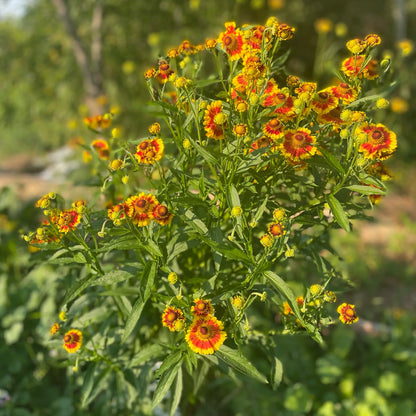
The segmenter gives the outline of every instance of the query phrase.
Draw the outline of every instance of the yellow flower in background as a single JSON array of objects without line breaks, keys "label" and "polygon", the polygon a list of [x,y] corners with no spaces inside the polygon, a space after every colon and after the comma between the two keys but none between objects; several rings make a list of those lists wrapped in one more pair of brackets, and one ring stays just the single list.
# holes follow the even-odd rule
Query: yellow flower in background
[{"label": "yellow flower in background", "polygon": [[408,102],[404,99],[400,97],[393,97],[390,102],[390,106],[392,111],[398,114],[402,114],[407,112],[409,108],[409,106]]},{"label": "yellow flower in background", "polygon": [[198,10],[200,6],[200,0],[189,0],[189,8],[192,10]]},{"label": "yellow flower in background", "polygon": [[282,9],[285,5],[285,0],[268,0],[268,7],[273,10],[277,10]]},{"label": "yellow flower in background", "polygon": [[414,48],[414,42],[409,39],[403,39],[397,43],[397,46],[402,56],[405,57],[411,54]]},{"label": "yellow flower in background", "polygon": [[67,127],[72,130],[76,129],[78,127],[78,123],[77,120],[73,119],[71,119],[67,121]]},{"label": "yellow flower in background", "polygon": [[333,25],[332,21],[326,18],[320,18],[315,21],[314,25],[316,32],[322,34],[327,33],[331,31],[333,27]]},{"label": "yellow flower in background", "polygon": [[152,47],[154,47],[158,45],[160,40],[160,36],[159,33],[150,33],[148,36],[147,41],[148,45]]},{"label": "yellow flower in background", "polygon": [[125,61],[122,65],[122,71],[126,74],[130,74],[134,72],[136,68],[135,63],[132,61]]},{"label": "yellow flower in background", "polygon": [[347,35],[348,31],[348,27],[345,23],[341,22],[335,25],[334,31],[337,37],[343,37]]}]

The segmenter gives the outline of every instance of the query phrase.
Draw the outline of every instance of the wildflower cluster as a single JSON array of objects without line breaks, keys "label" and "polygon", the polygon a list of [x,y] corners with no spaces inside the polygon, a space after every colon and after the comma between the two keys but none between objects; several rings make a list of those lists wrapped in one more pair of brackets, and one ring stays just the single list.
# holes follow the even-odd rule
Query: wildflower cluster
[{"label": "wildflower cluster", "polygon": [[[335,294],[333,291],[327,290],[321,284],[314,284],[309,287],[305,295],[296,297],[296,302],[305,321],[310,322],[322,323],[330,321],[325,308],[326,304],[334,303],[337,299]],[[282,307],[281,312],[285,325],[286,330],[290,332],[295,332],[299,330],[302,325],[299,320],[295,315],[291,307],[287,301],[284,301]]]},{"label": "wildflower cluster", "polygon": [[167,206],[159,203],[155,196],[151,194],[146,194],[143,192],[138,195],[131,196],[121,203],[114,205],[108,209],[108,217],[113,221],[114,225],[121,225],[124,220],[128,219],[131,223],[141,227],[149,225],[152,220],[161,225],[165,225],[171,222],[173,215],[169,210]]},{"label": "wildflower cluster", "polygon": [[54,193],[50,193],[40,198],[35,204],[36,207],[44,209],[43,213],[48,218],[43,220],[42,225],[35,232],[31,232],[29,235],[25,236],[25,240],[32,244],[38,244],[55,242],[59,242],[64,235],[71,231],[75,231],[77,227],[81,222],[82,216],[86,208],[86,200],[78,200],[73,202],[71,208],[67,209],[61,209],[57,206],[62,203],[62,198]]},{"label": "wildflower cluster", "polygon": [[[349,232],[353,218],[366,218],[362,213],[385,193],[385,181],[391,177],[384,162],[394,154],[397,146],[396,135],[384,125],[373,121],[373,111],[380,107],[382,80],[387,67],[380,66],[375,57],[380,38],[376,35],[348,42],[347,49],[353,54],[339,65],[338,79],[325,87],[288,73],[284,67],[287,44],[295,33],[294,27],[270,17],[264,25],[242,25],[229,21],[222,32],[197,46],[186,40],[160,57],[156,67],[148,69],[144,74],[154,110],[159,119],[150,125],[145,137],[128,139],[117,126],[108,136],[93,141],[94,179],[99,185],[98,209],[88,208],[80,200],[69,209],[58,209],[51,193],[36,202],[47,214],[49,221],[28,239],[31,243],[54,242],[50,249],[60,248],[56,255],[64,266],[71,265],[64,304],[75,315],[84,313],[100,322],[100,337],[94,337],[94,359],[104,366],[119,368],[126,363],[113,356],[111,344],[117,341],[117,353],[130,357],[141,372],[144,359],[165,360],[156,374],[162,378],[154,394],[154,406],[160,402],[174,379],[182,386],[182,363],[190,374],[197,369],[201,355],[215,355],[209,363],[216,364],[219,358],[227,365],[262,382],[267,379],[238,351],[241,345],[273,344],[276,332],[304,332],[322,343],[321,328],[333,322],[335,295],[330,286],[341,275],[331,261],[330,231],[339,228]],[[353,304],[342,303],[338,310],[342,322],[351,323],[357,320]],[[64,347],[71,353],[81,345],[82,337],[74,330],[64,336]],[[317,284],[298,281],[292,270],[300,263]],[[94,133],[105,136],[105,123],[98,126],[98,119],[87,124]],[[307,286],[300,298],[294,295],[288,280]],[[211,299],[222,320],[216,318],[212,304]],[[88,315],[95,307],[100,313]]]}]

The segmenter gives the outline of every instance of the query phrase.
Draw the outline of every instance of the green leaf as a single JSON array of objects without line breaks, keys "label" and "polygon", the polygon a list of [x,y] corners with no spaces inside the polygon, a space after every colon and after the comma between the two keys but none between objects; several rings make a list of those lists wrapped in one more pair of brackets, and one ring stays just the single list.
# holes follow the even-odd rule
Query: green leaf
[{"label": "green leaf", "polygon": [[269,195],[266,195],[265,199],[259,207],[256,213],[253,218],[253,219],[256,223],[261,217],[262,216],[265,209],[268,201]]},{"label": "green leaf", "polygon": [[208,229],[202,220],[199,219],[192,211],[188,210],[186,210],[184,215],[190,220],[189,223],[197,232],[203,235],[208,233]]},{"label": "green leaf", "polygon": [[243,356],[236,350],[234,350],[224,345],[222,345],[220,349],[215,353],[219,358],[232,368],[241,374],[246,375],[255,379],[260,382],[264,383],[268,383],[267,378],[259,372],[247,358]]},{"label": "green leaf", "polygon": [[173,396],[172,403],[170,411],[170,416],[173,416],[175,412],[179,405],[182,393],[183,387],[182,368],[180,367],[177,373],[177,375]]},{"label": "green leaf", "polygon": [[94,274],[83,279],[78,281],[73,285],[70,287],[66,293],[62,303],[63,306],[67,304],[73,300],[76,297],[87,287],[94,281],[95,278]]},{"label": "green leaf", "polygon": [[94,376],[95,372],[98,367],[99,364],[94,363],[90,363],[84,377],[84,380],[83,385],[81,391],[81,406],[84,406],[86,403],[94,385]]},{"label": "green leaf", "polygon": [[277,357],[273,357],[273,360],[271,370],[270,379],[273,390],[276,390],[279,386],[282,380],[283,376],[283,367],[281,362]]},{"label": "green leaf", "polygon": [[231,185],[229,192],[229,202],[230,208],[237,207],[241,206],[239,195],[237,190],[234,185]]},{"label": "green leaf", "polygon": [[213,241],[209,238],[202,236],[198,236],[199,239],[203,241],[212,248],[222,254],[228,259],[233,260],[239,260],[244,262],[248,264],[252,264],[251,259],[242,251],[235,247],[232,247]]},{"label": "green leaf", "polygon": [[150,296],[152,291],[152,290],[156,274],[157,266],[156,262],[148,262],[143,272],[140,285],[142,289],[143,293],[143,298],[145,302]]},{"label": "green leaf", "polygon": [[331,209],[332,214],[333,214],[335,219],[340,226],[346,231],[349,232],[350,230],[350,226],[347,214],[346,213],[343,209],[341,204],[337,198],[334,195],[331,194],[327,195],[327,201]]},{"label": "green leaf", "polygon": [[148,241],[142,244],[143,248],[151,254],[158,257],[163,257],[163,254],[157,244],[152,240],[148,240]]},{"label": "green leaf", "polygon": [[131,272],[128,272],[124,270],[113,270],[99,278],[94,280],[91,285],[92,286],[103,285],[108,285],[124,281],[134,276]]},{"label": "green leaf", "polygon": [[188,138],[197,152],[209,163],[213,165],[219,166],[219,158],[218,158],[212,154],[203,147],[198,144],[192,137],[188,136]]},{"label": "green leaf", "polygon": [[140,296],[136,301],[132,308],[132,310],[128,318],[127,319],[125,327],[122,336],[121,342],[124,343],[125,341],[134,329],[138,320],[139,320],[147,299],[143,300],[144,299]]},{"label": "green leaf", "polygon": [[136,295],[140,294],[140,288],[136,287],[128,286],[125,286],[121,287],[116,287],[113,289],[108,290],[97,293],[101,296],[123,296]]},{"label": "green leaf", "polygon": [[140,350],[129,363],[129,367],[135,367],[148,362],[150,359],[158,357],[166,353],[166,348],[165,348],[158,344],[153,344],[145,347]]},{"label": "green leaf", "polygon": [[360,193],[364,195],[384,195],[386,194],[385,190],[377,188],[372,186],[358,185],[352,185],[344,187],[354,192],[356,192]]},{"label": "green leaf", "polygon": [[[106,380],[107,376],[112,369],[109,367],[100,372],[100,374],[95,378],[95,368],[93,369],[89,379],[84,381],[83,388],[81,395],[81,407],[85,407],[103,390],[106,386]],[[85,385],[85,390],[83,389]]]},{"label": "green leaf", "polygon": [[155,372],[154,377],[157,378],[159,377],[164,373],[170,368],[180,361],[182,361],[182,351],[174,351],[176,352],[169,354],[165,360],[164,360],[159,369]]},{"label": "green leaf", "polygon": [[163,399],[168,391],[174,380],[182,363],[182,359],[173,366],[168,369],[161,377],[157,385],[156,389],[154,393],[152,404],[152,408],[155,408]]},{"label": "green leaf", "polygon": [[74,256],[74,260],[78,263],[87,263],[87,260],[82,252],[76,252]]},{"label": "green leaf", "polygon": [[167,249],[169,254],[168,255],[167,263],[168,263],[176,258],[181,253],[186,251],[193,246],[194,246],[198,243],[194,240],[190,241],[189,240],[187,241],[179,241],[171,247],[170,247],[168,243]]},{"label": "green leaf", "polygon": [[325,160],[332,169],[342,175],[345,175],[345,171],[336,157],[331,153],[327,150],[323,148],[319,148],[319,150],[323,156]]},{"label": "green leaf", "polygon": [[136,249],[140,247],[140,244],[136,237],[130,236],[132,235],[128,235],[123,237],[113,238],[110,242],[102,243],[100,248],[97,252],[108,252],[112,250],[127,250]]}]

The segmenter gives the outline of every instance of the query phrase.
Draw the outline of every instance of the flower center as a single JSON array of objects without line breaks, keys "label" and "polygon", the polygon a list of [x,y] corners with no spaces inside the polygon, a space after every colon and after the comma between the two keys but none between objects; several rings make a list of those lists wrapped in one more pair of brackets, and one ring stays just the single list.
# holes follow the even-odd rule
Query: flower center
[{"label": "flower center", "polygon": [[201,338],[203,339],[207,339],[211,337],[211,333],[210,329],[208,325],[201,325],[199,329],[199,333]]},{"label": "flower center", "polygon": [[170,67],[169,68],[169,64],[162,64],[161,66],[160,64],[159,70],[163,71],[164,72],[168,71]]},{"label": "flower center", "polygon": [[167,316],[167,320],[170,322],[174,322],[172,321],[176,320],[177,316],[175,312],[170,312]]},{"label": "flower center", "polygon": [[320,99],[325,100],[327,100],[329,96],[329,94],[325,92],[320,92],[318,95]]},{"label": "flower center", "polygon": [[259,139],[258,139],[257,143],[259,148],[263,148],[269,145],[269,139],[265,136],[264,136]]},{"label": "flower center", "polygon": [[270,127],[277,128],[277,127],[281,127],[281,124],[279,120],[275,119],[271,120],[269,123]]},{"label": "flower center", "polygon": [[227,117],[224,113],[220,112],[214,116],[214,122],[217,124],[221,125],[225,123],[227,119]]},{"label": "flower center", "polygon": [[157,215],[161,217],[163,217],[167,215],[168,214],[168,210],[167,207],[162,205],[157,208]]},{"label": "flower center", "polygon": [[225,36],[223,40],[224,45],[230,49],[232,49],[236,43],[236,41],[235,37],[228,35],[229,36]]},{"label": "flower center", "polygon": [[139,147],[141,150],[145,150],[148,146],[149,145],[148,142],[144,142],[140,143]]},{"label": "flower center", "polygon": [[280,100],[284,100],[286,98],[285,94],[281,93],[279,93],[275,96]]},{"label": "flower center", "polygon": [[143,199],[138,199],[140,200],[136,201],[135,205],[138,210],[143,210],[147,209],[148,205],[148,201],[147,201]]},{"label": "flower center", "polygon": [[378,143],[382,142],[384,138],[383,132],[382,132],[379,130],[374,130],[371,136],[372,140]]},{"label": "flower center", "polygon": [[197,306],[198,310],[203,311],[205,308],[205,304],[203,303],[199,303]]}]

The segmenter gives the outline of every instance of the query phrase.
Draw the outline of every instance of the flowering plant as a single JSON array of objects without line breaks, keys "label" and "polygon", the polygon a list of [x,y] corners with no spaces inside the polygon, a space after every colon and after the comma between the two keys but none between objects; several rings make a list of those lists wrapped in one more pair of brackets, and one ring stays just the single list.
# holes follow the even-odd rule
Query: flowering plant
[{"label": "flowering plant", "polygon": [[[223,32],[199,46],[185,40],[144,73],[158,121],[150,126],[147,138],[125,139],[117,126],[104,138],[114,119],[111,113],[84,120],[91,131],[101,136],[86,147],[84,159],[95,163],[95,177],[99,179],[100,193],[93,201],[76,200],[69,209],[62,197],[53,193],[43,196],[36,204],[47,217],[37,231],[25,236],[33,247],[39,248],[39,258],[62,268],[62,284],[67,290],[62,302],[61,323],[54,323],[51,329],[52,345],[63,346],[72,365],[86,367],[81,404],[86,405],[115,377],[127,392],[132,407],[141,386],[153,378],[158,380],[153,394],[145,389],[153,408],[161,404],[170,388],[170,414],[178,407],[187,377],[192,380],[196,392],[210,368],[216,367],[233,377],[239,373],[276,388],[282,379],[282,366],[275,343],[277,334],[304,333],[323,344],[321,329],[334,322],[338,272],[326,254],[331,251],[329,231],[339,228],[349,231],[353,220],[365,217],[364,211],[385,194],[384,180],[390,176],[383,162],[396,151],[396,135],[384,125],[372,123],[371,112],[383,98],[382,81],[388,67],[377,63],[375,49],[381,39],[375,34],[346,43],[352,55],[343,61],[336,82],[322,89],[315,83],[288,74],[284,66],[288,57],[287,44],[296,30],[272,17],[263,25],[238,25],[228,21]],[[358,320],[353,304],[342,303],[337,310],[343,323],[350,324]],[[252,361],[253,350],[261,348],[270,368],[268,377]],[[307,270],[311,280],[300,291],[295,267],[297,263]]]}]

